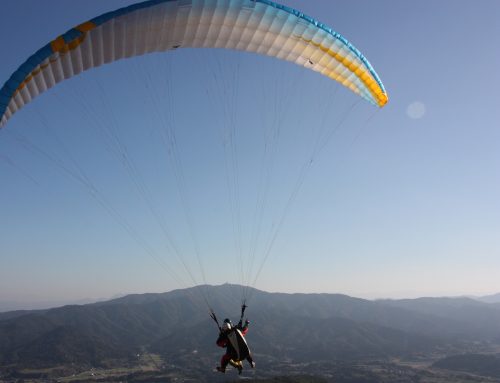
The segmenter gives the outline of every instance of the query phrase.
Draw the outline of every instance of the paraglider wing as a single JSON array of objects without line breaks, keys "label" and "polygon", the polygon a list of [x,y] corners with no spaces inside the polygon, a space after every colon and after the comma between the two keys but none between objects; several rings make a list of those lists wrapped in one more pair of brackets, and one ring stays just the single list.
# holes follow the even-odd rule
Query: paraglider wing
[{"label": "paraglider wing", "polygon": [[0,127],[4,126],[11,116],[38,95],[62,81],[89,69],[124,58],[187,47],[226,48],[258,53],[289,61],[311,69],[339,82],[370,102],[381,107],[387,102],[388,97],[380,79],[365,57],[341,35],[326,26],[294,9],[266,0],[150,0],[101,15],[71,29],[36,52],[13,74],[0,91]]}]

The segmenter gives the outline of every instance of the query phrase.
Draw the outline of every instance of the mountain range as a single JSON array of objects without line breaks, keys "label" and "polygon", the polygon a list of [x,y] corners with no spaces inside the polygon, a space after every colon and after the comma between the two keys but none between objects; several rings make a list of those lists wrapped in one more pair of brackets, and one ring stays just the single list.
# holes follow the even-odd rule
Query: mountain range
[{"label": "mountain range", "polygon": [[[221,286],[203,286],[157,294],[130,295],[109,301],[82,305],[71,305],[51,309],[0,313],[0,379],[27,369],[59,369],[61,375],[92,369],[109,369],[137,364],[143,355],[158,357],[157,367],[165,371],[187,371],[200,379],[210,373],[224,351],[214,344],[219,331],[208,315],[211,308],[221,320],[228,317],[238,321],[242,292],[249,297],[246,315],[250,321],[250,330],[247,338],[259,367],[257,375],[265,377],[272,373],[283,373],[299,366],[314,363],[313,373],[322,364],[341,364],[364,361],[389,361],[395,358],[415,361],[438,355],[445,357],[467,353],[493,352],[500,343],[500,304],[483,302],[469,298],[425,298],[406,300],[383,300],[371,301],[338,294],[296,294],[270,293],[254,289],[244,290],[241,286],[225,284]],[[301,367],[296,371],[307,372],[307,368]]]}]

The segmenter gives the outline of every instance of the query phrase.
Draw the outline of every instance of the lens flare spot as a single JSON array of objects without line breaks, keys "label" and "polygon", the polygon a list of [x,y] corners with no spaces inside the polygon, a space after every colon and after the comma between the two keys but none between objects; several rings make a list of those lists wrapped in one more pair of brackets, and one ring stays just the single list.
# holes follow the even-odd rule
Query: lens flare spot
[{"label": "lens flare spot", "polygon": [[419,101],[415,101],[408,105],[407,109],[406,111],[409,118],[414,119],[420,119],[424,117],[426,113],[426,108],[425,104]]}]

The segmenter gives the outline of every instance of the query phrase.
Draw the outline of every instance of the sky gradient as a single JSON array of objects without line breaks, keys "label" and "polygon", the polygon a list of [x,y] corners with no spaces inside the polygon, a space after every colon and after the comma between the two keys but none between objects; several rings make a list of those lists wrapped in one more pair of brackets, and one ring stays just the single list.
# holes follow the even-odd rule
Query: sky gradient
[{"label": "sky gradient", "polygon": [[[498,92],[500,77],[495,73],[500,64],[500,3],[496,1],[408,1],[388,0],[341,2],[328,0],[290,1],[282,2],[320,20],[345,36],[366,56],[380,76],[389,94],[389,104],[380,111],[323,77],[287,63],[244,53],[179,50],[172,54],[128,60],[91,71],[52,89],[14,116],[0,135],[0,301],[73,300],[108,297],[125,293],[160,292],[192,284],[173,254],[166,249],[156,214],[164,219],[196,281],[216,284],[239,281],[234,231],[240,228],[232,223],[230,178],[225,170],[223,125],[236,126],[237,176],[243,256],[257,246],[256,265],[266,256],[259,250],[272,234],[308,156],[308,150],[323,130],[332,134],[308,172],[282,225],[255,287],[268,291],[341,293],[368,298],[500,293],[500,113]],[[87,19],[135,1],[6,1],[0,5],[1,13],[8,16],[0,26],[0,82],[4,82],[29,55],[56,36]],[[251,242],[253,214],[259,190],[259,176],[272,165],[263,159],[266,129],[279,114],[281,131],[263,219],[261,241]],[[103,136],[103,129],[92,129],[96,116],[102,125],[116,125],[140,178],[133,178]],[[170,166],[156,129],[162,119],[174,119],[181,167]],[[133,228],[186,283],[178,283],[123,227],[124,221],[133,223]],[[83,169],[106,201],[104,205],[71,176]],[[155,214],[135,185],[145,180]],[[197,267],[195,245],[199,245],[205,279]],[[184,185],[180,193],[176,173],[180,168]],[[119,222],[108,213],[110,206],[119,212]]]}]

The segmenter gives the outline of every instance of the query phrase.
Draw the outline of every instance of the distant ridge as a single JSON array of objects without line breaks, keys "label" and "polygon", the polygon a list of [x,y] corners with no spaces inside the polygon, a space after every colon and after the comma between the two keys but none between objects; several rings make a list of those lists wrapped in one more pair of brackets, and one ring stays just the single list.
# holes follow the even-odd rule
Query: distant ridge
[{"label": "distant ridge", "polygon": [[[253,289],[247,312],[251,325],[248,340],[261,366],[267,370],[283,363],[341,362],[417,356],[447,350],[450,354],[458,353],[467,342],[477,345],[481,342],[500,342],[500,307],[467,298],[425,298],[410,300],[371,301],[338,294],[296,294],[270,293]],[[72,305],[46,310],[0,313],[0,366],[9,366],[9,369],[62,367],[70,365],[75,370],[90,368],[108,368],[124,364],[133,365],[144,352],[156,354],[178,368],[184,367],[195,373],[206,374],[220,358],[221,352],[214,344],[218,330],[210,319],[203,296],[208,296],[212,307],[220,318],[228,317],[238,320],[241,286],[225,284],[220,286],[202,286],[156,294],[134,294],[102,302],[84,305]],[[195,353],[197,364],[191,364]]]},{"label": "distant ridge", "polygon": [[70,305],[81,305],[104,301],[109,299],[104,298],[96,299],[87,298],[87,299],[66,300],[62,300],[32,301],[0,301],[0,313],[12,311],[43,310]]},{"label": "distant ridge", "polygon": [[488,296],[483,296],[476,298],[476,299],[486,303],[500,303],[500,293],[496,293],[498,294],[486,295]]}]

